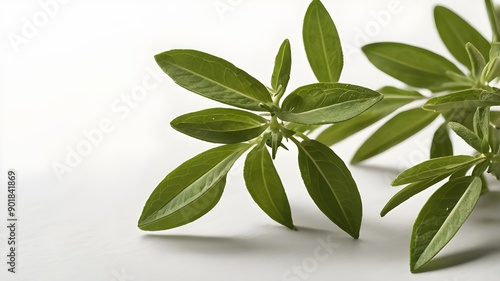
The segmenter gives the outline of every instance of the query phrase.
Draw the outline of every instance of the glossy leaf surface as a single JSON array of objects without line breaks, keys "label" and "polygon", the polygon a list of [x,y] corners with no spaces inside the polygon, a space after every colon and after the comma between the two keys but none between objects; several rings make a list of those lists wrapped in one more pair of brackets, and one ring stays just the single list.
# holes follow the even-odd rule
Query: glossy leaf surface
[{"label": "glossy leaf surface", "polygon": [[293,223],[289,203],[283,185],[274,165],[270,155],[265,146],[260,147],[256,147],[249,152],[245,160],[244,173],[244,177],[247,188],[250,194],[259,207],[274,220],[283,225],[291,229],[296,229]]},{"label": "glossy leaf surface", "polygon": [[430,89],[432,91],[439,91],[449,89],[445,84],[454,81],[445,73],[449,71],[459,74],[462,73],[454,64],[445,58],[437,54],[422,48],[400,43],[386,42],[365,45],[362,49],[372,64],[385,73],[411,86]]},{"label": "glossy leaf surface", "polygon": [[290,78],[291,66],[291,54],[290,43],[287,38],[282,44],[275,59],[275,63],[271,81],[271,84],[274,90],[278,90],[279,86],[282,85],[282,91],[286,91],[285,90],[288,84]]},{"label": "glossy leaf surface", "polygon": [[271,103],[272,101],[269,93],[266,87],[257,80],[244,71],[223,59],[206,53],[194,50],[171,50],[159,54],[155,56],[155,60],[165,73],[169,75],[177,84],[191,91],[211,99],[230,105],[250,110],[261,111],[265,110],[259,105],[262,103]]},{"label": "glossy leaf surface", "polygon": [[481,180],[476,177],[461,177],[446,183],[431,196],[420,212],[414,224],[411,240],[410,255],[410,261],[411,271],[415,272],[430,261],[453,237],[468,217],[474,208],[479,198],[481,191]]},{"label": "glossy leaf surface", "polygon": [[439,127],[435,132],[433,136],[430,152],[430,158],[435,158],[453,155],[453,148],[452,143],[449,136],[447,124],[445,123]]},{"label": "glossy leaf surface", "polygon": [[408,185],[395,194],[386,204],[382,210],[380,214],[382,217],[395,208],[415,195],[423,191],[439,182],[444,179],[449,175],[445,174],[440,176],[430,179],[412,183]]},{"label": "glossy leaf surface", "polygon": [[484,161],[484,157],[474,157],[466,155],[455,155],[453,156],[449,156],[431,159],[416,165],[404,171],[398,175],[391,185],[395,186],[415,182],[429,179],[444,175],[453,173],[453,172],[465,167],[474,165]]},{"label": "glossy leaf surface", "polygon": [[190,113],[180,116],[171,121],[171,126],[175,129],[185,134],[205,141],[217,143],[234,143],[246,141],[258,137],[261,133],[265,131],[268,126],[268,121],[262,117],[249,112],[235,109],[223,108],[213,108]]},{"label": "glossy leaf surface", "polygon": [[378,90],[379,93],[383,94],[383,99],[364,112],[352,119],[338,123],[332,125],[320,133],[316,139],[317,140],[329,146],[334,144],[366,128],[393,112],[397,109],[413,101],[423,98],[423,96],[416,91],[404,90],[393,87],[384,87]]},{"label": "glossy leaf surface", "polygon": [[472,147],[478,151],[481,151],[481,140],[474,132],[470,130],[466,127],[459,123],[453,122],[449,122],[448,125],[452,130],[468,144]]},{"label": "glossy leaf surface", "polygon": [[196,156],[188,160],[169,173],[160,183],[151,194],[145,205],[138,224],[139,228],[143,230],[155,231],[168,229],[183,225],[193,221],[204,215],[213,208],[220,198],[224,189],[226,174],[234,163],[249,146],[248,144],[241,143],[225,145],[211,149]]},{"label": "glossy leaf surface", "polygon": [[280,119],[291,122],[310,125],[334,123],[344,121],[352,118],[360,114],[382,99],[382,95],[372,90],[362,87],[354,85],[338,83],[317,83],[300,87],[287,96],[282,105],[282,111],[277,115]]},{"label": "glossy leaf surface", "polygon": [[440,6],[436,6],[434,10],[434,15],[436,27],[443,42],[452,55],[461,63],[471,69],[472,69],[471,63],[465,48],[466,43],[472,43],[480,52],[484,58],[488,59],[489,55],[490,43],[474,28],[458,15],[446,7]]},{"label": "glossy leaf surface", "polygon": [[343,161],[328,147],[318,141],[312,140],[307,140],[297,144],[299,152],[299,165],[302,177],[306,187],[312,199],[322,212],[334,223],[353,237],[358,239],[361,224],[362,212],[362,205],[360,195],[355,182],[350,172]]},{"label": "glossy leaf surface", "polygon": [[426,111],[420,108],[415,108],[399,113],[384,124],[362,144],[353,157],[351,163],[357,163],[363,161],[376,155],[398,144],[421,130],[431,123],[431,122],[439,115],[433,112]]},{"label": "glossy leaf surface", "polygon": [[455,109],[467,110],[472,108],[473,109],[482,106],[495,106],[500,105],[500,93],[496,92],[490,92],[485,90],[479,89],[468,89],[466,90],[458,91],[443,95],[430,98],[424,105],[423,108],[427,110],[440,111],[445,111]]},{"label": "glossy leaf surface", "polygon": [[333,21],[323,4],[318,0],[313,0],[309,6],[304,19],[303,28],[303,40],[305,49],[309,63],[316,77],[319,82],[338,82],[343,66],[343,57],[340,39]]}]

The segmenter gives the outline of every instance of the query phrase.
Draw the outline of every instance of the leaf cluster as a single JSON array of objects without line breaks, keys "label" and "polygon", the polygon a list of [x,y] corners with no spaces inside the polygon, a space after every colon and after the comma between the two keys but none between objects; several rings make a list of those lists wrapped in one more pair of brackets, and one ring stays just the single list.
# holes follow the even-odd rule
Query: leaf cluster
[{"label": "leaf cluster", "polygon": [[174,119],[170,124],[175,129],[189,136],[208,142],[222,144],[188,160],[169,173],[154,190],[145,204],[138,226],[143,230],[153,231],[169,229],[189,223],[204,215],[217,204],[225,188],[227,174],[235,162],[247,152],[244,164],[244,180],[249,193],[258,206],[273,220],[291,229],[296,229],[292,219],[290,206],[283,184],[273,162],[280,147],[288,150],[285,143],[291,141],[298,149],[298,164],[305,187],[316,205],[331,221],[354,238],[359,238],[362,216],[362,203],[356,183],[346,165],[327,145],[306,136],[305,132],[319,125],[343,122],[361,114],[383,98],[381,94],[363,87],[338,82],[343,66],[342,51],[338,34],[332,19],[320,1],[313,0],[304,16],[303,39],[307,56],[320,82],[299,87],[285,95],[291,72],[291,49],[289,40],[284,40],[276,56],[269,88],[248,73],[222,58],[196,50],[178,49],[166,51],[155,56],[155,60],[164,72],[178,85],[192,92],[235,108],[212,108],[185,114]]},{"label": "leaf cluster", "polygon": [[[393,182],[394,186],[407,185],[390,199],[381,212],[381,217],[416,194],[447,179],[428,200],[421,210],[414,224],[410,249],[410,266],[412,273],[421,270],[452,238],[471,213],[481,194],[487,193],[488,187],[484,175],[489,173],[500,180],[499,127],[496,123],[499,114],[490,107],[500,106],[500,90],[494,86],[500,75],[500,44],[499,21],[491,0],[485,0],[487,13],[491,24],[492,40],[488,41],[464,19],[446,7],[438,6],[434,8],[434,21],[442,42],[459,64],[454,63],[442,56],[424,48],[396,42],[380,42],[367,45],[362,48],[369,61],[380,70],[406,84],[407,88],[403,89],[387,86],[378,91],[384,95],[384,99],[355,119],[331,126],[321,132],[317,139],[329,146],[356,133],[398,110],[397,114],[393,115],[366,140],[353,156],[352,163],[364,161],[385,151],[407,139],[439,118],[441,123],[433,135],[429,160],[403,171]],[[475,156],[455,155],[450,137],[450,130],[477,152]],[[409,104],[416,105],[402,111],[397,109]],[[426,101],[422,107],[416,104],[420,100]],[[422,91],[432,93],[424,96]]]},{"label": "leaf cluster", "polygon": [[[493,41],[489,41],[465,20],[448,8],[438,5],[434,10],[434,19],[437,30],[445,46],[458,62],[457,64],[434,52],[417,46],[395,42],[379,42],[366,45],[362,49],[368,59],[375,67],[407,85],[406,89],[387,86],[377,90],[385,96],[382,101],[356,118],[343,123],[330,126],[320,133],[317,139],[330,146],[349,137],[388,116],[391,117],[363,142],[352,158],[351,163],[359,163],[375,156],[406,140],[438,119],[442,122],[433,135],[430,158],[453,155],[453,147],[449,135],[448,122],[457,122],[472,130],[475,109],[479,106],[495,106],[500,104],[498,92],[491,84],[500,74],[499,44],[496,40],[498,32],[495,27],[493,31]],[[498,22],[492,9],[489,13],[492,22]],[[493,9],[490,0],[486,0],[487,6]],[[426,101],[425,106],[421,107],[422,100]],[[402,106],[406,106],[403,111],[398,111]],[[422,93],[432,93],[427,96]]]},{"label": "leaf cluster", "polygon": [[[152,192],[144,207],[138,225],[141,230],[155,231],[173,228],[192,222],[210,211],[218,202],[225,188],[227,174],[237,160],[245,155],[243,176],[250,196],[271,219],[291,229],[295,229],[286,192],[274,163],[279,150],[291,143],[297,147],[299,169],[305,186],[314,203],[336,225],[354,238],[359,238],[362,216],[362,203],[356,183],[346,165],[329,146],[347,138],[383,119],[388,118],[357,150],[350,162],[358,163],[373,157],[404,141],[437,120],[441,123],[433,134],[429,160],[403,171],[393,182],[394,186],[406,185],[390,199],[381,212],[382,217],[413,196],[433,186],[441,184],[424,205],[414,223],[410,246],[410,268],[412,272],[420,271],[452,239],[474,208],[480,196],[489,193],[485,173],[500,179],[500,113],[494,110],[500,103],[500,90],[494,86],[500,75],[500,22],[491,0],[484,0],[492,31],[492,40],[488,41],[464,19],[446,7],[438,6],[434,8],[434,21],[441,40],[457,63],[427,49],[398,42],[380,42],[363,46],[363,52],[375,67],[407,85],[405,89],[389,86],[374,91],[360,86],[338,82],[343,66],[341,42],[334,23],[320,0],[312,0],[306,12],[303,23],[303,42],[308,61],[318,82],[302,86],[286,94],[292,66],[290,41],[284,40],[277,53],[269,88],[239,67],[219,57],[195,50],[177,49],[167,51],[154,56],[158,65],[176,83],[189,91],[229,106],[202,110],[185,114],[172,120],[170,125],[179,132],[203,141],[221,144],[186,161],[169,173]],[[455,155],[451,139],[454,133],[476,151],[475,155]],[[324,128],[315,140],[307,135],[319,127]]]}]

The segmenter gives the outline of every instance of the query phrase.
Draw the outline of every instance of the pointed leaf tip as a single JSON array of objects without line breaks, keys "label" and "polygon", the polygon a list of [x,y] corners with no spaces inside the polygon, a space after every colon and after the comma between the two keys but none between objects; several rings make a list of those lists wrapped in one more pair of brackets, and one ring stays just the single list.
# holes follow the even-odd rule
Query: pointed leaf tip
[{"label": "pointed leaf tip", "polygon": [[304,17],[303,28],[303,38],[304,46],[309,63],[316,77],[319,82],[338,82],[343,66],[343,57],[341,43],[336,27],[330,15],[322,3],[317,0],[313,0],[309,6]]},{"label": "pointed leaf tip", "polygon": [[293,223],[290,207],[283,185],[274,165],[266,146],[257,146],[249,152],[246,158],[244,168],[244,177],[247,189],[255,202],[270,218],[292,230],[297,230]]},{"label": "pointed leaf tip", "polygon": [[417,273],[424,266],[438,253],[439,253],[454,236],[466,220],[474,208],[480,196],[482,184],[480,178],[469,176],[454,179],[446,183],[433,194],[422,208],[414,224],[412,233],[410,251],[410,270]]},{"label": "pointed leaf tip", "polygon": [[299,152],[299,166],[302,178],[310,196],[318,207],[330,220],[355,239],[359,238],[362,216],[362,204],[360,195],[356,184],[349,170],[345,164],[330,148],[319,142],[314,140],[307,140],[297,144]]},{"label": "pointed leaf tip", "polygon": [[224,189],[227,173],[235,162],[251,145],[244,143],[230,144],[217,147],[204,152],[186,161],[171,172],[162,180],[149,197],[144,207],[138,223],[139,228],[143,230],[152,231],[164,230],[180,226],[191,222],[199,218],[208,212],[216,205],[220,198]]}]

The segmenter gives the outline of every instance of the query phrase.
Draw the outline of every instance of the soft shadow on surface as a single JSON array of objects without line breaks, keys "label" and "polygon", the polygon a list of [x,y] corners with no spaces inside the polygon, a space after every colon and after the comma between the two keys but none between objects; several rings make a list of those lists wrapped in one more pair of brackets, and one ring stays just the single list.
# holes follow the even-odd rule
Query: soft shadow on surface
[{"label": "soft shadow on surface", "polygon": [[283,249],[276,244],[270,243],[263,240],[259,241],[258,239],[239,237],[222,237],[214,236],[192,235],[146,235],[141,238],[150,244],[154,248],[171,252],[193,253],[212,256],[219,255],[233,255],[253,253],[257,252],[266,253],[277,252]]},{"label": "soft shadow on surface", "polygon": [[481,196],[471,216],[472,220],[482,225],[494,225],[500,223],[500,216],[498,215],[500,212],[500,191],[491,191]]},{"label": "soft shadow on surface", "polygon": [[[322,229],[304,226],[298,226],[297,224],[298,233],[301,233],[309,235],[334,235],[337,234],[329,230]],[[340,232],[339,235],[340,237]]]},{"label": "soft shadow on surface", "polygon": [[268,225],[270,226],[260,226],[270,231],[265,231],[238,236],[220,236],[169,234],[145,234],[140,238],[155,248],[162,248],[172,250],[179,249],[185,252],[189,252],[201,254],[205,253],[212,256],[219,254],[246,254],[250,252],[267,253],[286,253],[292,251],[310,250],[311,245],[316,245],[318,239],[327,239],[334,240],[338,243],[347,243],[355,241],[347,235],[338,231],[330,231],[308,227],[297,226],[298,231],[292,231],[282,227]]},{"label": "soft shadow on surface", "polygon": [[480,200],[477,205],[477,207],[482,208],[500,208],[500,191],[491,191],[481,196]]},{"label": "soft shadow on surface", "polygon": [[243,250],[247,247],[247,243],[241,243],[245,240],[232,237],[204,236],[205,235],[180,235],[176,234],[172,235],[167,234],[163,235],[159,234],[147,234],[141,237],[144,241],[151,242],[157,247],[160,247],[166,245],[163,243],[168,243],[169,246],[174,247],[183,247],[195,249],[200,252],[207,251],[212,251],[216,249],[226,249]]},{"label": "soft shadow on surface", "polygon": [[474,261],[487,256],[496,252],[500,251],[500,248],[496,247],[490,247],[488,248],[484,247],[479,249],[471,249],[441,257],[436,258],[432,260],[425,266],[420,270],[419,270],[414,273],[421,273],[433,271],[456,266],[466,263]]}]

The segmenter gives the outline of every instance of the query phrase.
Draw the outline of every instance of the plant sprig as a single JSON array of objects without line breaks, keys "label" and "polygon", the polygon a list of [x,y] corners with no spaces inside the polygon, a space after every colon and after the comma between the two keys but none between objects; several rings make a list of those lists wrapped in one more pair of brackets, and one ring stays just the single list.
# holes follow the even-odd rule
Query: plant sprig
[{"label": "plant sprig", "polygon": [[[394,186],[406,185],[390,199],[379,214],[384,216],[416,194],[445,181],[430,197],[415,220],[410,245],[410,270],[418,273],[451,240],[473,210],[480,196],[489,192],[485,175],[490,174],[500,181],[500,113],[493,108],[500,105],[500,90],[494,86],[500,76],[500,22],[491,0],[484,0],[492,31],[492,42],[487,40],[465,20],[448,8],[437,6],[434,10],[434,19],[441,41],[461,66],[425,48],[394,42],[373,43],[363,47],[363,52],[375,67],[406,84],[406,89],[387,86],[375,91],[356,85],[339,83],[343,65],[341,42],[333,21],[320,0],[312,0],[304,17],[303,42],[307,58],[318,83],[301,86],[287,94],[292,64],[290,41],[284,40],[277,53],[269,87],[226,60],[200,51],[183,49],[170,50],[155,56],[158,66],[180,86],[192,92],[235,108],[211,108],[178,116],[170,124],[177,131],[204,141],[222,144],[190,158],[168,174],[153,191],[145,205],[138,224],[140,229],[150,231],[165,230],[189,223],[203,216],[217,204],[225,188],[227,174],[237,160],[246,154],[243,175],[249,194],[260,208],[272,219],[290,229],[296,229],[285,189],[273,161],[281,148],[286,150],[289,142],[297,146],[299,168],[305,187],[316,205],[333,223],[354,238],[359,238],[362,218],[362,203],[356,183],[346,165],[329,146],[347,138],[389,116],[394,115],[365,141],[353,156],[352,163],[359,163],[375,156],[406,140],[438,119],[442,122],[433,135],[429,159],[404,171],[392,182]],[[455,155],[451,137],[454,133],[477,152],[473,155]],[[314,141],[309,133],[327,124]],[[401,111],[401,107],[422,102],[426,104]],[[421,94],[422,90],[432,94]]]},{"label": "plant sprig", "polygon": [[[382,217],[413,196],[446,179],[445,183],[435,191],[423,207],[414,223],[410,246],[410,268],[412,272],[420,271],[452,238],[473,210],[480,195],[489,192],[484,175],[489,173],[500,180],[500,124],[496,124],[499,113],[490,109],[500,105],[500,89],[493,86],[500,75],[500,50],[499,21],[491,0],[485,0],[493,36],[491,43],[461,17],[445,7],[437,6],[434,10],[434,20],[441,39],[449,51],[462,66],[458,66],[444,57],[426,49],[402,43],[388,42],[373,43],[363,47],[363,51],[371,63],[380,70],[408,85],[408,89],[384,87],[378,91],[384,95],[383,100],[356,118],[337,125],[332,125],[319,134],[318,140],[330,146],[360,131],[392,113],[402,106],[421,99],[427,100],[424,105],[398,112],[377,130],[362,144],[353,157],[352,163],[357,163],[378,155],[412,136],[430,124],[439,117],[443,120],[433,136],[429,160],[403,171],[393,182],[394,186],[407,185],[390,199],[381,212]],[[454,154],[449,128],[478,152],[473,156]],[[425,89],[435,93],[429,97],[418,94],[417,89]],[[467,73],[461,71],[465,66]]]},{"label": "plant sprig", "polygon": [[[299,87],[285,96],[291,70],[291,50],[289,40],[284,40],[276,56],[270,87],[265,86],[255,78],[226,60],[200,51],[183,49],[170,50],[155,56],[156,61],[163,71],[181,87],[205,97],[240,109],[228,108],[212,108],[185,114],[174,119],[171,123],[172,127],[182,133],[204,141],[223,144],[191,158],[169,173],[151,194],[145,205],[138,224],[140,229],[151,231],[163,230],[180,226],[192,222],[205,214],[217,204],[224,190],[228,171],[236,161],[248,151],[244,164],[244,177],[246,186],[253,200],[270,218],[291,229],[295,229],[288,200],[282,182],[273,162],[280,148],[286,148],[285,142],[290,141],[298,148],[298,163],[302,178],[309,194],[320,210],[335,224],[354,238],[359,238],[362,216],[362,203],[356,183],[344,162],[326,145],[310,138],[305,134],[315,126],[342,122],[357,116],[382,99],[382,94],[363,87],[338,82],[343,64],[341,45],[333,20],[319,0],[313,0],[305,14],[303,31],[305,48],[310,62],[324,69],[316,73],[324,81]],[[321,63],[325,59],[329,62],[325,65]]]}]

